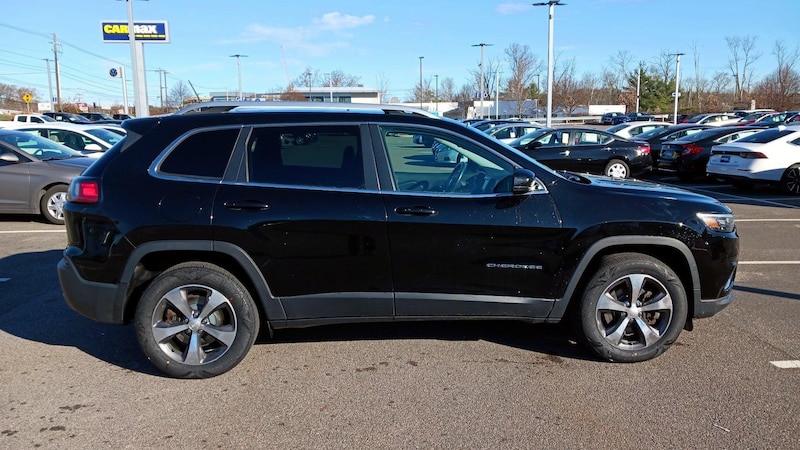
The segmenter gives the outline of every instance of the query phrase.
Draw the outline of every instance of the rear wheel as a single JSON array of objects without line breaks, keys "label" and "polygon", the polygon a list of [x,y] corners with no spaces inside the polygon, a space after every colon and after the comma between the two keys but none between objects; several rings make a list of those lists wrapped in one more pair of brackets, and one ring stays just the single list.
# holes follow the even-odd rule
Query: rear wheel
[{"label": "rear wheel", "polygon": [[686,321],[688,309],[685,291],[677,275],[662,262],[646,255],[635,253],[624,253],[604,257],[594,275],[589,282],[575,311],[574,325],[581,341],[605,360],[621,362],[638,362],[653,358],[667,350],[679,335]]},{"label": "rear wheel", "polygon": [[59,225],[64,225],[64,216],[63,209],[66,199],[67,187],[63,185],[57,185],[47,190],[40,201],[40,212],[48,222]]},{"label": "rear wheel", "polygon": [[614,159],[609,162],[605,168],[604,174],[611,177],[616,178],[626,178],[629,176],[630,172],[629,166],[622,160]]},{"label": "rear wheel", "polygon": [[222,374],[233,368],[244,358],[256,339],[259,329],[259,321],[257,309],[248,291],[231,273],[215,265],[199,262],[192,262],[176,265],[160,274],[143,293],[135,313],[135,330],[139,344],[147,358],[160,370],[171,376],[179,378],[207,378]]},{"label": "rear wheel", "polygon": [[792,195],[800,195],[800,164],[794,164],[786,170],[781,178],[780,183],[781,190]]}]

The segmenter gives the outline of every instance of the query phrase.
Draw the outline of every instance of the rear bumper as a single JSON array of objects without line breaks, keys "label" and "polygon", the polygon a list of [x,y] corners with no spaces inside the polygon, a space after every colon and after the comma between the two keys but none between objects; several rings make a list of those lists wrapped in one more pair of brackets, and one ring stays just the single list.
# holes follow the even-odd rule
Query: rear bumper
[{"label": "rear bumper", "polygon": [[68,257],[64,256],[57,265],[57,271],[63,295],[67,304],[74,310],[82,315],[98,322],[118,324],[124,323],[124,312],[123,302],[118,300],[119,293],[125,293],[125,286],[87,281],[79,275],[74,265],[70,262]]}]

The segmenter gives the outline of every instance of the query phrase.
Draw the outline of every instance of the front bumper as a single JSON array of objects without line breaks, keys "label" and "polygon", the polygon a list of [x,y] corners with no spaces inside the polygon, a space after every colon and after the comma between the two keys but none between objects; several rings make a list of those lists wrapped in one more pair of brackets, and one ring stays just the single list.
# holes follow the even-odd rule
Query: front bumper
[{"label": "front bumper", "polygon": [[695,306],[693,318],[703,318],[712,316],[724,309],[732,302],[734,294],[732,289],[728,294],[718,299],[706,300],[702,300],[696,303]]},{"label": "front bumper", "polygon": [[57,264],[57,270],[60,284],[66,303],[74,310],[82,315],[98,322],[117,324],[124,324],[124,303],[120,294],[125,292],[126,286],[88,281],[82,278],[66,255]]}]

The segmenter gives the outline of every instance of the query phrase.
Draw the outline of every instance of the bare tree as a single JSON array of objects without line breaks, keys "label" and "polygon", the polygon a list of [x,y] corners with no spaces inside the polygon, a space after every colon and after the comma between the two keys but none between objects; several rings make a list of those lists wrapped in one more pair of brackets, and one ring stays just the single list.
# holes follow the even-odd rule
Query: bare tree
[{"label": "bare tree", "polygon": [[675,62],[675,54],[665,50],[661,50],[660,54],[654,58],[650,66],[650,70],[653,76],[658,78],[665,83],[669,83],[672,79],[671,77],[674,72]]},{"label": "bare tree", "polygon": [[528,99],[529,88],[536,73],[541,71],[543,67],[542,61],[532,54],[529,46],[516,43],[512,43],[505,51],[506,56],[510,72],[506,86],[506,97],[516,102],[516,115],[520,117],[527,113],[523,111],[524,102]]},{"label": "bare tree", "polygon": [[744,92],[749,89],[753,75],[752,65],[762,55],[755,50],[757,36],[729,36],[725,38],[730,52],[728,63],[728,68],[734,80],[735,96],[740,103],[744,100]]},{"label": "bare tree", "polygon": [[439,91],[439,97],[441,101],[447,102],[451,102],[455,100],[457,95],[453,78],[447,77],[442,80],[441,85]]},{"label": "bare tree", "polygon": [[628,50],[621,50],[610,57],[611,69],[617,71],[617,88],[621,90],[625,89],[628,75],[630,70],[633,65],[633,54],[632,56]]},{"label": "bare tree", "polygon": [[382,103],[386,103],[392,100],[389,95],[390,86],[390,82],[387,76],[382,72],[376,77],[376,85],[379,92],[380,99],[378,100]]},{"label": "bare tree", "polygon": [[555,58],[554,67],[553,94],[553,104],[559,103],[565,108],[567,115],[572,115],[575,109],[580,103],[578,88],[578,83],[575,74],[575,57],[565,60],[561,59],[559,54],[559,57]]},{"label": "bare tree", "polygon": [[170,88],[167,100],[167,109],[174,108],[179,108],[183,106],[188,98],[192,96],[192,92],[189,86],[181,80],[179,80]]},{"label": "bare tree", "polygon": [[777,69],[757,84],[753,91],[754,96],[759,103],[780,110],[796,109],[800,103],[800,75],[795,67],[800,57],[800,48],[788,49],[783,41],[776,41],[772,53],[777,59]]}]

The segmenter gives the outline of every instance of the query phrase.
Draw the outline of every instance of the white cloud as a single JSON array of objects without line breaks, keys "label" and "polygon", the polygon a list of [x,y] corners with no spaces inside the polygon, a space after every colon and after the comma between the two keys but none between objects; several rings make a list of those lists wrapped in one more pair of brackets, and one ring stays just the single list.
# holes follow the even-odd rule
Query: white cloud
[{"label": "white cloud", "polygon": [[338,12],[333,12],[324,14],[321,19],[315,19],[314,22],[321,25],[323,29],[330,30],[337,30],[354,28],[372,23],[375,19],[375,16],[369,15],[359,17],[350,15],[344,15]]},{"label": "white cloud", "polygon": [[498,5],[496,9],[499,14],[507,15],[516,14],[528,11],[533,7],[530,3],[503,3]]}]

